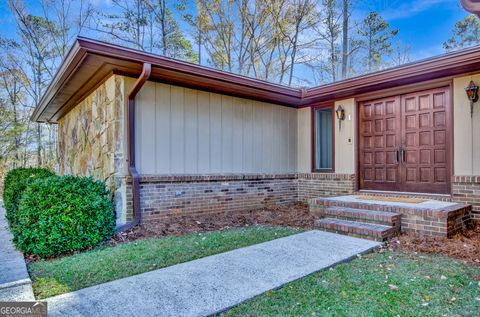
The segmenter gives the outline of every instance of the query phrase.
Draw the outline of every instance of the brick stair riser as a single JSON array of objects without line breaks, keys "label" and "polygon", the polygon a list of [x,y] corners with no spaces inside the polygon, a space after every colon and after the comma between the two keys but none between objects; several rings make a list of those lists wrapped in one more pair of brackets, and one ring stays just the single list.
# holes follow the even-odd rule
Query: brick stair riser
[{"label": "brick stair riser", "polygon": [[329,207],[363,209],[374,211],[382,211],[402,214],[401,227],[402,232],[406,232],[417,233],[422,235],[448,237],[452,236],[472,224],[472,206],[459,203],[439,210],[435,210],[423,208],[404,207],[378,204],[374,203],[351,202],[320,198],[310,200],[310,210]]},{"label": "brick stair riser", "polygon": [[402,198],[415,198],[429,200],[434,200],[447,202],[451,202],[453,201],[452,196],[448,195],[449,196],[439,195],[419,194],[415,194],[393,193],[384,193],[366,192],[358,191],[353,193],[353,195],[366,196],[380,197],[384,197],[389,198],[389,197]]},{"label": "brick stair riser", "polygon": [[[353,202],[349,202],[330,200],[319,199],[315,199],[310,202],[310,208],[321,207],[325,208],[330,207],[344,207],[356,209],[363,209],[375,211],[383,211],[388,212],[399,213],[403,215],[415,215],[425,217],[431,217],[443,219],[447,219],[452,211],[459,211],[459,207],[455,206],[448,208],[440,210],[436,210],[416,208],[409,208],[377,204],[369,204]],[[464,206],[463,208],[471,208],[471,206]]]},{"label": "brick stair riser", "polygon": [[342,234],[361,238],[372,239],[376,241],[385,241],[399,234],[400,232],[399,228],[392,228],[387,231],[381,232],[373,232],[369,230],[365,229],[357,229],[349,227],[322,224],[320,225],[316,225],[317,228],[324,230],[329,232]]},{"label": "brick stair riser", "polygon": [[339,212],[331,210],[326,209],[321,207],[312,207],[310,210],[311,214],[316,217],[323,218],[327,217],[332,218],[369,223],[386,225],[396,227],[400,227],[401,223],[401,216],[394,216],[390,217],[377,215],[373,217],[373,216],[367,214],[363,214],[352,213],[347,211]]}]

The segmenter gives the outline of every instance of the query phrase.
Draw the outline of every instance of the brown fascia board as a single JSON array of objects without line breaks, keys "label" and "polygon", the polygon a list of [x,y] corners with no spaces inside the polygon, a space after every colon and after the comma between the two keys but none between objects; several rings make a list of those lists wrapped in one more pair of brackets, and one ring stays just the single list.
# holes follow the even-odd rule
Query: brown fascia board
[{"label": "brown fascia board", "polygon": [[300,106],[307,106],[313,103],[352,97],[359,94],[411,84],[463,74],[471,73],[480,70],[480,46],[475,47],[430,58],[377,72],[309,89],[303,98]]},{"label": "brown fascia board", "polygon": [[302,107],[342,98],[350,98],[356,95],[455,75],[470,73],[480,70],[480,46],[431,58],[389,69],[309,89],[298,89],[230,73],[137,50],[85,38],[79,37],[65,59],[32,116],[32,120],[42,122],[55,122],[113,73],[136,77],[140,75],[144,62],[153,65],[150,80],[197,89],[267,102],[292,107]]},{"label": "brown fascia board", "polygon": [[98,86],[98,82],[115,73],[136,77],[141,73],[143,64],[149,62],[152,66],[152,75],[150,80],[155,81],[169,83],[192,88],[269,102],[292,107],[296,107],[302,93],[301,90],[260,80],[234,74],[137,50],[123,47],[85,38],[79,36],[67,55],[32,115],[32,120],[42,122],[55,122],[73,107],[79,101]]},{"label": "brown fascia board", "polygon": [[[76,41],[70,49],[58,70],[56,72],[53,78],[39,102],[36,106],[32,113],[31,117],[32,121],[37,121],[45,109],[48,104],[47,100],[48,101],[52,100],[61,88],[63,84],[78,66],[85,57],[85,52],[78,44]],[[45,120],[42,120],[43,123]]]},{"label": "brown fascia board", "polygon": [[460,2],[465,10],[477,15],[480,16],[480,1],[478,0],[461,0]]}]

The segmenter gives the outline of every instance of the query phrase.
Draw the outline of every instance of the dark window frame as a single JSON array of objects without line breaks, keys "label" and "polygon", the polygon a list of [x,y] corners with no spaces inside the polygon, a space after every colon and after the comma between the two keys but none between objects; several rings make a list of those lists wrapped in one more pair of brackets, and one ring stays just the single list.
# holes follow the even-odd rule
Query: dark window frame
[{"label": "dark window frame", "polygon": [[[312,157],[311,168],[312,172],[317,173],[334,173],[335,171],[335,119],[336,117],[334,104],[330,103],[326,104],[322,104],[316,105],[311,107],[311,139]],[[332,168],[316,168],[316,157],[317,153],[316,144],[317,144],[316,139],[316,110],[323,109],[327,109],[325,108],[330,108],[332,113]]]}]

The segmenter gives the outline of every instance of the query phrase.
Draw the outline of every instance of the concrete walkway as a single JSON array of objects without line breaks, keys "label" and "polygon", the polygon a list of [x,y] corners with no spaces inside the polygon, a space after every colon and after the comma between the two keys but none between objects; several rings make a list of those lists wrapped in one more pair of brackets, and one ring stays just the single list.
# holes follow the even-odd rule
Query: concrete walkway
[{"label": "concrete walkway", "polygon": [[319,231],[311,231],[251,246],[142,274],[118,280],[47,299],[48,303],[49,316],[205,316],[220,312],[263,293],[292,281],[369,251],[381,244],[377,242]]},{"label": "concrete walkway", "polygon": [[12,242],[13,237],[9,231],[7,222],[5,218],[5,209],[3,208],[3,204],[0,200],[0,301],[9,301],[13,300],[17,301],[30,300],[34,300],[34,297],[31,285],[31,281],[27,271],[25,261],[22,253],[16,250]]}]

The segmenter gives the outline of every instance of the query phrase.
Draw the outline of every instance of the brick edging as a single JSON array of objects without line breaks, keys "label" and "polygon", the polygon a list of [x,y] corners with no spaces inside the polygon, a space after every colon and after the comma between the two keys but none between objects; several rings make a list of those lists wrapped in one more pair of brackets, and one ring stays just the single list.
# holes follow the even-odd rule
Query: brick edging
[{"label": "brick edging", "polygon": [[[164,183],[185,182],[205,182],[228,181],[257,180],[267,180],[290,179],[294,180],[299,179],[325,180],[352,181],[356,178],[354,174],[319,173],[298,173],[276,174],[243,174],[239,173],[237,174],[207,174],[203,175],[199,174],[193,174],[185,175],[181,174],[159,175],[143,175],[139,178],[141,183],[156,183],[160,182]],[[131,183],[131,177],[127,176],[125,179],[127,183]]]},{"label": "brick edging", "polygon": [[480,177],[479,175],[467,176],[459,175],[455,175],[457,176],[452,176],[451,181],[453,183],[457,183],[464,184],[462,183],[469,184],[480,184]]},{"label": "brick edging", "polygon": [[[164,183],[187,182],[207,182],[230,181],[258,180],[267,180],[290,179],[296,179],[296,174],[212,174],[210,175],[143,175],[139,178],[141,183],[155,183],[160,182]],[[131,181],[128,178],[127,181]]]}]

